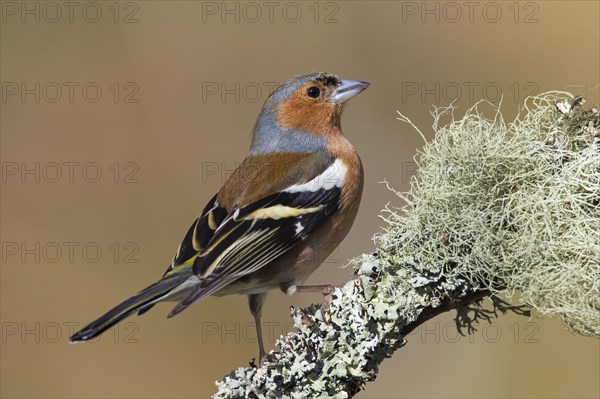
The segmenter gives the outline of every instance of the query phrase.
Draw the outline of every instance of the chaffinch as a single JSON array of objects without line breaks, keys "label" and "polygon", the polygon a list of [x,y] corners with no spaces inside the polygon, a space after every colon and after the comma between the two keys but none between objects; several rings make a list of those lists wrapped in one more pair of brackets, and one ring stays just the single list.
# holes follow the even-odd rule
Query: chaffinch
[{"label": "chaffinch", "polygon": [[120,304],[73,335],[69,341],[78,342],[92,339],[123,319],[135,313],[143,314],[160,301],[180,301],[167,316],[172,317],[193,304],[211,295],[246,294],[249,299],[249,306],[256,323],[260,360],[265,358],[260,319],[263,302],[268,291],[278,288],[289,295],[322,287],[301,285],[347,235],[358,211],[363,187],[363,172],[360,158],[341,130],[340,119],[344,104],[369,86],[366,82],[339,79],[335,74],[314,73],[294,78],[279,86],[267,99],[255,123],[249,154],[189,228],[170,265],[161,279]]}]

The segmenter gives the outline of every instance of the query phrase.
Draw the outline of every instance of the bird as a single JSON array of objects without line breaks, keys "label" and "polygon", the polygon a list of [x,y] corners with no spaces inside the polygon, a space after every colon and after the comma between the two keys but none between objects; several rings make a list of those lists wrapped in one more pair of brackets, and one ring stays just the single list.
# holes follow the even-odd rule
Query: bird
[{"label": "bird", "polygon": [[250,311],[255,321],[261,362],[266,359],[260,319],[267,292],[279,289],[290,296],[298,292],[319,291],[328,285],[303,285],[305,281],[323,262],[348,233],[356,217],[362,196],[364,176],[362,162],[356,150],[342,132],[341,117],[346,102],[370,86],[368,82],[342,79],[334,74],[319,72],[295,77],[278,86],[265,101],[254,126],[248,154],[206,206],[189,228],[162,278],[112,309],[71,336],[69,342],[76,343],[93,339],[128,316],[144,314],[158,302],[178,302],[167,317],[173,317],[191,305],[209,296],[247,294]]}]

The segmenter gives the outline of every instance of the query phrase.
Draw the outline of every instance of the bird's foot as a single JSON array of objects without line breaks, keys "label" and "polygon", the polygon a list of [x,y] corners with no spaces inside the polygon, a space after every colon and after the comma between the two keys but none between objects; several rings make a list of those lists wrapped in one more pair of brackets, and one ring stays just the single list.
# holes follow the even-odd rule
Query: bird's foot
[{"label": "bird's foot", "polygon": [[263,355],[259,355],[260,363],[261,365],[267,362],[268,358],[266,353],[261,354]]},{"label": "bird's foot", "polygon": [[335,287],[331,285],[327,285],[323,290],[323,294],[324,298],[323,303],[323,308],[326,309],[330,306],[333,299],[333,292],[334,292],[336,287]]},{"label": "bird's foot", "polygon": [[321,292],[324,297],[323,305],[326,309],[330,305],[333,298],[333,293],[335,290],[336,286],[330,285],[308,285],[306,286],[297,286],[297,292]]},{"label": "bird's foot", "polygon": [[258,359],[259,359],[258,365],[256,362],[256,358],[251,358],[253,359],[249,362],[249,366],[253,368],[257,368],[264,364],[268,359],[268,355],[266,353],[262,352],[263,353],[259,353]]}]

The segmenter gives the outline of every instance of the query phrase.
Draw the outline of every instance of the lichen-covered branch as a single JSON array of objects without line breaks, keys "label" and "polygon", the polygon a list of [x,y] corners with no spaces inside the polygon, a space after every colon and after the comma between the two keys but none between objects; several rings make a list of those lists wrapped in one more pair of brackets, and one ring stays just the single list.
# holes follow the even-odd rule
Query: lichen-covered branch
[{"label": "lichen-covered branch", "polygon": [[[473,320],[463,309],[487,296],[518,291],[523,304],[543,315],[559,315],[568,329],[584,335],[600,337],[600,114],[597,109],[584,110],[579,100],[566,93],[548,93],[528,100],[523,116],[506,125],[498,111],[494,119],[486,119],[479,112],[481,104],[469,110],[463,118],[455,121],[451,107],[434,111],[436,136],[417,157],[419,169],[408,194],[397,193],[406,203],[400,208],[388,206],[382,215],[387,226],[375,236],[378,251],[354,259],[355,278],[335,290],[328,304],[291,310],[297,330],[279,339],[279,351],[272,352],[261,366],[236,369],[219,383],[215,398],[350,398],[376,377],[380,363],[405,343],[404,337],[419,325],[443,312],[458,309],[457,327],[469,327]],[[450,122],[441,127],[443,117],[448,117]],[[562,101],[566,96],[572,103]]]}]

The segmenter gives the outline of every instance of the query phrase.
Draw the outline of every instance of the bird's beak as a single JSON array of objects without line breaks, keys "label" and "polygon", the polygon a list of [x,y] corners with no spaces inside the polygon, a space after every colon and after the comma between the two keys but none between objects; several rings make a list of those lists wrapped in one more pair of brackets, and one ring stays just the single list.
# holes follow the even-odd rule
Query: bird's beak
[{"label": "bird's beak", "polygon": [[361,81],[349,80],[341,80],[341,82],[334,91],[331,96],[331,101],[335,104],[340,104],[345,102],[352,98],[367,88],[371,83]]}]

